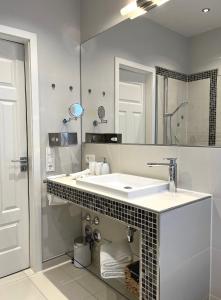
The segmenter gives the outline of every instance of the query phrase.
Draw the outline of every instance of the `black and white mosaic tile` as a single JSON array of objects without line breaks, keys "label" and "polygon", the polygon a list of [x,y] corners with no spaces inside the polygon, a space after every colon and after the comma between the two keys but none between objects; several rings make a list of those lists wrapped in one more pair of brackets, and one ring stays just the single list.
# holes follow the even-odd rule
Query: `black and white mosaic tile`
[{"label": "black and white mosaic tile", "polygon": [[188,82],[191,82],[206,79],[210,79],[210,98],[209,117],[209,140],[208,142],[209,146],[215,146],[216,144],[216,126],[217,106],[217,85],[218,69],[214,69],[216,70],[211,70],[194,74],[189,75],[188,78]]},{"label": "black and white mosaic tile", "polygon": [[111,217],[141,230],[142,242],[141,250],[142,254],[141,260],[142,280],[142,284],[141,289],[142,293],[140,299],[145,300],[159,300],[159,221],[159,214],[130,205],[118,202],[118,201],[82,191],[77,189],[56,183],[51,181],[47,181],[47,192],[72,202],[81,207],[90,209],[91,210]]},{"label": "black and white mosaic tile", "polygon": [[154,67],[156,68],[156,74],[159,75],[174,79],[186,82],[188,81],[188,75],[187,75],[183,73],[177,72],[172,70],[166,69],[158,66]]},{"label": "black and white mosaic tile", "polygon": [[209,146],[215,146],[216,144],[216,127],[217,105],[217,87],[218,69],[210,70],[189,75],[170,70],[160,67],[156,66],[156,74],[159,75],[169,78],[180,80],[186,82],[191,82],[206,79],[210,79],[210,97],[209,118],[209,131],[208,142]]}]

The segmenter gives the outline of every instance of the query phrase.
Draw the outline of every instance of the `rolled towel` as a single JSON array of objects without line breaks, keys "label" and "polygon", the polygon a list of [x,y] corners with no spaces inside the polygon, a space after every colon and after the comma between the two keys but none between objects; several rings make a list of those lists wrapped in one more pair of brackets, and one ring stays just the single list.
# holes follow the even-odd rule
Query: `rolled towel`
[{"label": "rolled towel", "polygon": [[75,180],[80,179],[86,177],[90,175],[90,171],[91,170],[88,169],[84,170],[80,172],[70,174],[70,175],[74,181]]},{"label": "rolled towel", "polygon": [[51,180],[65,177],[68,175],[65,174],[58,174],[60,175],[55,175],[47,177],[47,179]]},{"label": "rolled towel", "polygon": [[68,203],[68,201],[60,198],[54,195],[47,193],[48,202],[49,206],[56,206],[67,205]]},{"label": "rolled towel", "polygon": [[124,270],[127,265],[132,261],[132,253],[129,245],[126,239],[124,241],[101,245],[100,256],[101,276],[104,278],[113,278],[124,277]]}]

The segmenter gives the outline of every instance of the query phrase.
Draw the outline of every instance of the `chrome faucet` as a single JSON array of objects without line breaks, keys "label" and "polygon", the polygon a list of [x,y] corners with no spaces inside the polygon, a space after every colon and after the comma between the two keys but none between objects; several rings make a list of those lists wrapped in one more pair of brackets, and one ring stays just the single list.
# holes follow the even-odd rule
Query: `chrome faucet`
[{"label": "chrome faucet", "polygon": [[161,166],[165,166],[169,167],[169,191],[172,192],[176,192],[177,190],[177,158],[166,158],[163,160],[167,160],[170,162],[168,163],[148,163],[146,164],[150,167]]}]

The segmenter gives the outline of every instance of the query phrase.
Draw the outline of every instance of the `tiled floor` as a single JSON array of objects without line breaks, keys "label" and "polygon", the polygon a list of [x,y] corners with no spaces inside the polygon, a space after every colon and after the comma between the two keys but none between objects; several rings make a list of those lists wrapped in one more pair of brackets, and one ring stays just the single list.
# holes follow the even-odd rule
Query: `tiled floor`
[{"label": "tiled floor", "polygon": [[38,273],[33,273],[30,269],[4,278],[0,280],[0,299],[9,300],[68,300],[124,300],[126,299],[117,294],[111,289],[94,276],[85,270],[76,269],[70,262],[66,262],[57,266],[50,268]]}]

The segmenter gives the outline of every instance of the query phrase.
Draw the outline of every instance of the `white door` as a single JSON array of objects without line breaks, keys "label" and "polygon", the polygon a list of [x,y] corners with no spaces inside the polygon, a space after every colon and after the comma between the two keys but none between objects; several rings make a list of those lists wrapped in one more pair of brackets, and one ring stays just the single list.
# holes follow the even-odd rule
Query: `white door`
[{"label": "white door", "polygon": [[22,157],[27,158],[26,115],[25,83],[24,62],[24,50],[23,45],[11,42],[0,40],[0,277],[5,276],[29,267],[29,218],[28,195],[28,175],[25,164],[16,161]]},{"label": "white door", "polygon": [[122,133],[122,142],[126,143],[145,144],[145,112],[144,89],[144,84],[140,83],[120,82],[119,87],[119,105],[118,103],[119,110],[118,114],[119,122],[119,133]]}]

